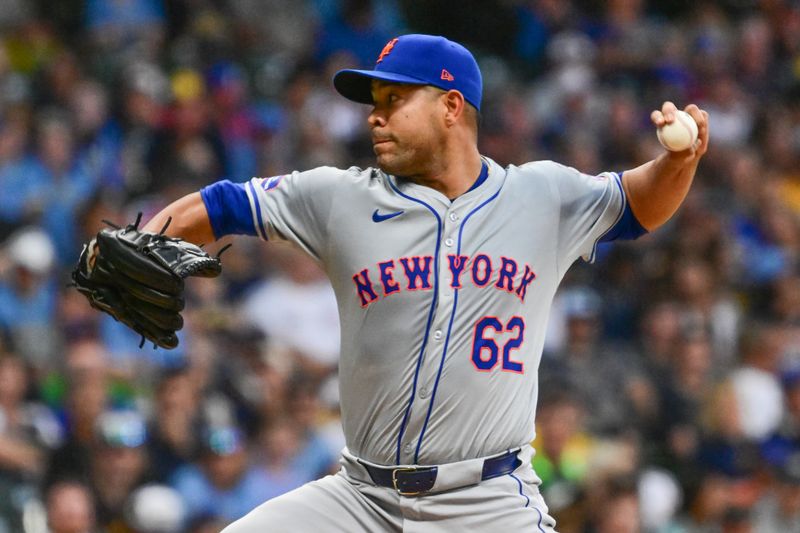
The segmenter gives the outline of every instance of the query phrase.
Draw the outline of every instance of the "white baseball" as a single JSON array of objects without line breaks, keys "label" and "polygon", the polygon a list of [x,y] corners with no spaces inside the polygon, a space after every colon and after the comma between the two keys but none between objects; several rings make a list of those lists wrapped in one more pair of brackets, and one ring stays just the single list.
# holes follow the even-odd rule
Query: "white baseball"
[{"label": "white baseball", "polygon": [[694,144],[698,137],[698,127],[695,121],[688,113],[678,110],[675,115],[675,119],[672,123],[664,125],[656,130],[658,139],[664,148],[671,151],[682,151],[688,149]]}]

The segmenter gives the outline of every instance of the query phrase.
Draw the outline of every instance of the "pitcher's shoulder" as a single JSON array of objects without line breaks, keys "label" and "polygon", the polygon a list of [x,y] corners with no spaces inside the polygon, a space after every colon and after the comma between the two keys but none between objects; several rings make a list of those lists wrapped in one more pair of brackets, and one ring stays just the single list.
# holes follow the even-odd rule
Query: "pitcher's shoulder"
[{"label": "pitcher's shoulder", "polygon": [[373,180],[379,172],[377,169],[352,166],[347,168],[342,168],[331,166],[321,166],[301,171],[296,171],[291,174],[293,180],[312,188],[359,186],[359,184],[366,184]]},{"label": "pitcher's shoulder", "polygon": [[356,166],[352,166],[345,168],[341,168],[334,166],[319,166],[314,168],[309,169],[297,172],[303,176],[312,176],[316,178],[328,179],[335,178],[345,178],[356,179],[360,176],[368,176],[372,173],[373,169],[369,168],[363,169]]},{"label": "pitcher's shoulder", "polygon": [[525,163],[519,166],[513,165],[509,165],[506,169],[507,173],[523,177],[553,178],[557,178],[561,175],[568,173],[575,172],[575,170],[563,164],[550,160],[539,160]]},{"label": "pitcher's shoulder", "polygon": [[523,189],[530,189],[541,191],[543,187],[557,187],[557,182],[564,179],[576,171],[566,166],[556,162],[548,160],[542,160],[540,161],[534,161],[518,165],[510,165],[505,168],[506,176],[506,184],[512,188]]}]

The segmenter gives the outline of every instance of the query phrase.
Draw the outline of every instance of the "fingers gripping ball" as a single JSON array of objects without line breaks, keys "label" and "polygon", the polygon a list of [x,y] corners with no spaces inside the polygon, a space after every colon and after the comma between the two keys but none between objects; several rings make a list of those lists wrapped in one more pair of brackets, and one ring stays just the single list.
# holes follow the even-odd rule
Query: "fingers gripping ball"
[{"label": "fingers gripping ball", "polygon": [[656,130],[658,139],[664,148],[670,151],[683,151],[689,149],[697,141],[698,135],[698,126],[692,117],[684,111],[678,110],[675,114],[675,119],[670,124],[665,124]]},{"label": "fingers gripping ball", "polygon": [[215,277],[222,271],[219,255],[212,257],[196,245],[177,238],[169,237],[163,234],[169,223],[157,234],[138,230],[141,213],[135,223],[122,228],[109,223],[114,229],[103,229],[84,247],[72,277],[75,286],[89,301],[93,307],[109,314],[141,335],[143,344],[146,339],[163,348],[172,349],[178,345],[176,331],[184,327],[180,312],[184,306],[184,279],[189,276]]}]

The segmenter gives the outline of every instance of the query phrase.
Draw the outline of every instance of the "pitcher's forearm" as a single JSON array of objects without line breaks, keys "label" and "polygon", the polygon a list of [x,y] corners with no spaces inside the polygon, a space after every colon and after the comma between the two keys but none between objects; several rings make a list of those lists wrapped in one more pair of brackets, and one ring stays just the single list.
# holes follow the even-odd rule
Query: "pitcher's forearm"
[{"label": "pitcher's forearm", "polygon": [[151,219],[143,228],[145,231],[159,232],[171,216],[172,219],[165,233],[170,236],[177,237],[196,244],[204,244],[216,241],[206,207],[199,192],[195,192],[179,199],[169,205]]},{"label": "pitcher's forearm", "polygon": [[666,222],[678,209],[687,195],[693,181],[697,166],[697,160],[687,161],[686,156],[676,154],[666,153],[653,160],[641,166],[626,172],[623,177],[623,185],[632,209],[638,220],[648,231],[652,231]]}]

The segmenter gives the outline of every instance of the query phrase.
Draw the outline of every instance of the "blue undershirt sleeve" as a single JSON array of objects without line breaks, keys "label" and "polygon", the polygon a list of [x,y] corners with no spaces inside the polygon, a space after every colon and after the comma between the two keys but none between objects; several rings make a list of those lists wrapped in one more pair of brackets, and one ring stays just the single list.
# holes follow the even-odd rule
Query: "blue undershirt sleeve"
[{"label": "blue undershirt sleeve", "polygon": [[[633,240],[647,233],[647,230],[643,227],[634,214],[627,199],[624,203],[623,212],[618,221],[600,238],[600,242],[607,242],[615,240]],[[622,177],[622,173],[618,173],[620,182],[619,183],[620,189],[625,193],[621,183]]]},{"label": "blue undershirt sleeve", "polygon": [[222,180],[201,189],[200,193],[207,210],[214,236],[218,239],[226,235],[237,234],[256,236],[256,230],[253,220],[253,214],[244,184],[234,183],[229,180]]}]

